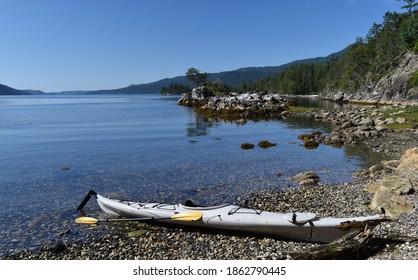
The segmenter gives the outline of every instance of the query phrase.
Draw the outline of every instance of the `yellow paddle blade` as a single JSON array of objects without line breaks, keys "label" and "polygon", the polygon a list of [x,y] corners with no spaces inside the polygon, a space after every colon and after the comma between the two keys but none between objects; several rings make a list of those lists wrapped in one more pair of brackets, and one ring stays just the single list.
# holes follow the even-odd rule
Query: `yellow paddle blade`
[{"label": "yellow paddle blade", "polygon": [[202,212],[194,212],[190,211],[192,212],[187,212],[179,214],[178,214],[171,216],[171,219],[179,221],[196,221],[202,218],[203,214]]},{"label": "yellow paddle blade", "polygon": [[89,224],[94,224],[98,223],[99,220],[95,218],[89,217],[80,217],[75,220],[76,223]]}]

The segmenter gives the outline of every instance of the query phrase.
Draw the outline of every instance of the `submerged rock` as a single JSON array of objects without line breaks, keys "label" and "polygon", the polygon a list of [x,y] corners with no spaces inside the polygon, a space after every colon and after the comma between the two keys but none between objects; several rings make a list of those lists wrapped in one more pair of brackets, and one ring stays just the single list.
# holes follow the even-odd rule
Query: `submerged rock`
[{"label": "submerged rock", "polygon": [[243,143],[241,146],[242,149],[253,149],[255,147],[254,144],[248,143]]},{"label": "submerged rock", "polygon": [[303,141],[304,141],[304,147],[307,149],[314,149],[318,147],[320,143],[322,143],[324,139],[321,132],[319,131],[315,131],[311,133],[306,133],[298,135],[298,138]]},{"label": "submerged rock", "polygon": [[264,141],[260,141],[258,144],[259,147],[265,149],[278,145],[276,143],[272,143],[266,140],[262,140]]},{"label": "submerged rock", "polygon": [[304,142],[304,147],[307,149],[315,149],[319,147],[319,143],[317,141],[313,140],[308,140]]}]

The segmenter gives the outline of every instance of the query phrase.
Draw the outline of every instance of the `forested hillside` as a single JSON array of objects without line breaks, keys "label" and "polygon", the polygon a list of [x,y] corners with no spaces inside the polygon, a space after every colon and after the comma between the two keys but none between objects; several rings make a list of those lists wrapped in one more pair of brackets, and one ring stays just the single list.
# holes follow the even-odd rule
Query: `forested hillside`
[{"label": "forested hillside", "polygon": [[[252,83],[242,84],[242,91],[266,91],[287,94],[312,94],[328,90],[339,90],[347,92],[361,91],[370,84],[374,84],[400,62],[403,53],[407,51],[418,52],[418,14],[414,9],[416,5],[412,0],[411,6],[406,13],[387,12],[384,16],[383,23],[373,25],[365,37],[358,37],[355,43],[349,46],[343,55],[324,63],[317,63],[292,65],[279,75],[262,79]],[[418,86],[414,81],[414,77],[412,77],[408,87]],[[418,73],[412,76],[418,77]]]}]

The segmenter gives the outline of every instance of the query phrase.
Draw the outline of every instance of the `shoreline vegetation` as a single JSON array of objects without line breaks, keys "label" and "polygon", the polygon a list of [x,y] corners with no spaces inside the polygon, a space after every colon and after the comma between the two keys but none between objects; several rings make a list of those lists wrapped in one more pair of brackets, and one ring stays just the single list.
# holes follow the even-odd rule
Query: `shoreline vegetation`
[{"label": "shoreline vegetation", "polygon": [[[351,236],[332,244],[305,243],[281,240],[260,236],[247,236],[238,234],[185,228],[170,227],[144,223],[123,223],[109,231],[99,240],[90,240],[80,244],[64,244],[59,242],[54,246],[42,249],[38,252],[25,251],[8,254],[4,259],[95,259],[99,260],[130,259],[285,259],[418,259],[418,194],[418,148],[417,107],[401,105],[364,107],[357,109],[327,110],[303,109],[279,96],[264,94],[248,94],[239,100],[239,96],[218,97],[207,93],[202,87],[180,98],[179,104],[209,111],[212,117],[228,121],[243,122],[250,120],[285,118],[289,116],[314,118],[318,120],[331,123],[335,129],[328,135],[315,133],[299,136],[300,141],[312,141],[317,145],[327,144],[339,146],[363,143],[380,153],[385,154],[388,159],[366,170],[356,171],[354,182],[334,184],[321,183],[319,178],[312,174],[300,181],[300,187],[291,187],[281,190],[266,190],[248,194],[248,207],[277,212],[305,211],[315,212],[319,217],[336,216],[354,216],[380,213],[382,209],[395,220],[389,222],[385,222],[359,239]],[[234,113],[226,116],[229,110]]]}]

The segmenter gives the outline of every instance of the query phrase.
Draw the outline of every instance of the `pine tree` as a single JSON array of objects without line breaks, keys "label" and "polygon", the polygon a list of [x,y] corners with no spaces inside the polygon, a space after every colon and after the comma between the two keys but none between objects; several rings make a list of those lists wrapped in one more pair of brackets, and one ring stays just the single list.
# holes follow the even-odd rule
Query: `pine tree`
[{"label": "pine tree", "polygon": [[185,75],[188,80],[193,82],[197,84],[195,85],[198,87],[206,82],[209,74],[205,72],[204,73],[200,72],[201,71],[197,69],[192,67],[193,68],[189,68]]},{"label": "pine tree", "polygon": [[410,16],[412,15],[412,13],[418,5],[418,3],[415,3],[415,0],[396,0],[399,2],[404,2],[407,4],[404,6],[400,8],[405,9],[407,9]]}]

